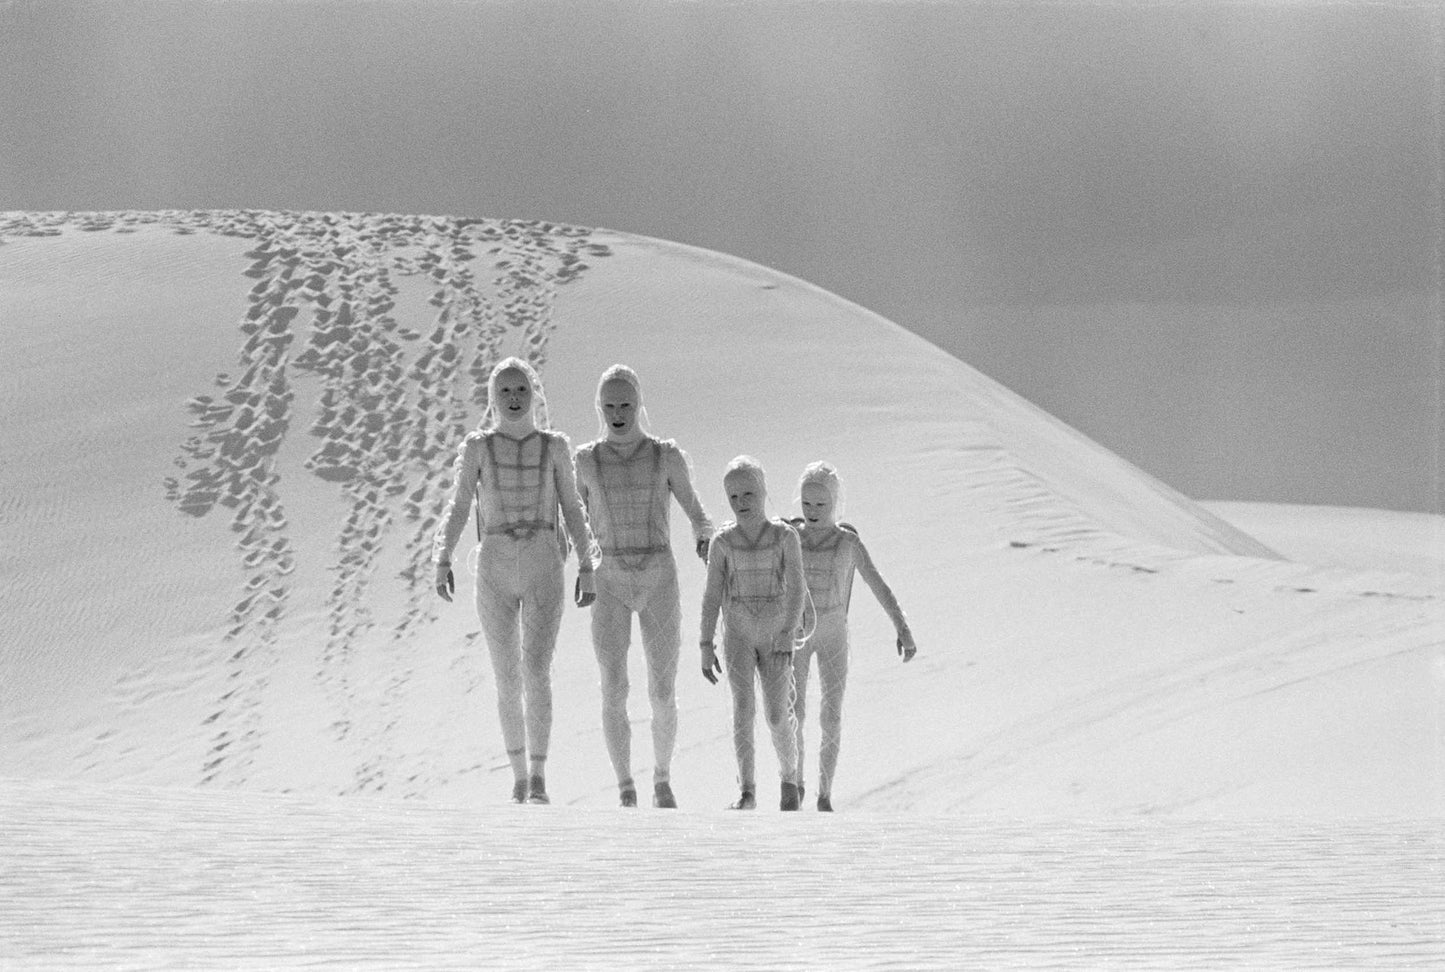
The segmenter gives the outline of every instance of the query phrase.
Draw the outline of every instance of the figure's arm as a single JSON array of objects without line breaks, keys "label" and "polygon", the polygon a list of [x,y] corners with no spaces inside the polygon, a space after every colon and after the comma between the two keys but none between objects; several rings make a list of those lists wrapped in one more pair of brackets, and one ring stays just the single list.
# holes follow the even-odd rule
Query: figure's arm
[{"label": "figure's arm", "polygon": [[591,487],[590,476],[584,471],[590,464],[591,453],[588,445],[584,445],[574,452],[572,463],[577,490],[582,507],[589,515],[589,527],[591,511],[590,500]]},{"label": "figure's arm", "polygon": [[714,542],[709,552],[707,566],[707,577],[702,604],[700,643],[711,644],[715,637],[719,615],[726,591],[727,563],[727,545],[721,542]]},{"label": "figure's arm", "polygon": [[722,670],[714,640],[719,612],[725,595],[727,568],[725,543],[712,543],[704,552],[707,563],[708,574],[703,598],[700,642],[701,668],[704,678],[715,685]]},{"label": "figure's arm", "polygon": [[665,452],[666,461],[665,468],[670,491],[691,522],[695,544],[701,556],[707,555],[703,544],[711,539],[714,527],[693,486],[690,464],[686,455],[679,447],[669,444]]},{"label": "figure's arm", "polygon": [[784,640],[779,643],[779,650],[792,651],[794,634],[801,626],[804,609],[804,600],[807,593],[806,578],[803,566],[800,538],[791,526],[781,526],[785,533],[783,544],[783,616],[786,626],[780,634]]},{"label": "figure's arm", "polygon": [[565,525],[579,560],[579,572],[584,574],[591,573],[599,560],[600,556],[579,491],[573,459],[565,437],[557,433],[550,433],[557,436],[559,447],[552,450],[556,490]]},{"label": "figure's arm", "polygon": [[894,625],[898,637],[900,650],[905,656],[905,660],[910,659],[916,650],[906,617],[891,589],[876,568],[861,539],[855,539],[853,545],[853,561],[858,573],[862,578]]},{"label": "figure's arm", "polygon": [[480,440],[469,435],[459,447],[454,466],[453,489],[433,539],[433,561],[435,565],[450,564],[451,556],[471,512],[478,481]]}]

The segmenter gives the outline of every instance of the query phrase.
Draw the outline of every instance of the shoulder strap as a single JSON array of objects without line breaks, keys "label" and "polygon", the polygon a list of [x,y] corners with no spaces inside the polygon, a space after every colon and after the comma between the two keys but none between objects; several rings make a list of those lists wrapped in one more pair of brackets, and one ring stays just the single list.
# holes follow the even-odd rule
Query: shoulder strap
[{"label": "shoulder strap", "polygon": [[554,485],[554,498],[558,498],[555,486],[555,476],[549,462],[549,457],[551,442],[551,437],[547,431],[540,430],[539,476],[536,518],[538,522],[545,522],[545,500],[547,489],[547,481],[552,481]]},{"label": "shoulder strap", "polygon": [[[480,490],[483,466],[479,463],[477,476],[474,486],[474,510],[478,543],[482,541],[482,516],[480,506]],[[489,432],[483,431],[481,438],[486,444],[489,456],[492,460],[493,466],[495,466],[495,457],[492,436]]]}]

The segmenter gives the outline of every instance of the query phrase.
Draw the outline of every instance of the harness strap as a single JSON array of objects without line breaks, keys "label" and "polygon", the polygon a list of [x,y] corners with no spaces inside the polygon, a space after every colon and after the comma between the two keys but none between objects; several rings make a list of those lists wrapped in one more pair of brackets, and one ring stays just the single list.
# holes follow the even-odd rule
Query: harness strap
[{"label": "harness strap", "polygon": [[[642,568],[650,556],[670,550],[670,546],[662,543],[643,546],[605,546],[601,548],[602,554],[620,558],[636,558],[631,562],[624,561],[623,566],[635,570]],[[614,506],[608,492],[607,477],[603,469],[601,451],[607,444],[604,439],[591,450],[598,482],[611,533],[620,534],[616,521]],[[646,509],[648,531],[651,532],[651,514],[655,506],[658,485],[662,464],[662,445],[657,439],[649,437],[653,460]],[[627,466],[631,460],[623,460],[620,465]]]},{"label": "harness strap", "polygon": [[[490,526],[484,531],[488,535],[507,535],[515,539],[527,539],[541,531],[551,531],[556,529],[556,523],[545,518],[546,477],[551,444],[551,437],[539,432],[540,438],[540,449],[535,513],[534,518],[509,522],[503,525]],[[521,460],[520,442],[518,448],[518,461],[514,463],[504,463],[497,457],[494,431],[490,431],[482,437],[486,444],[488,460],[501,497],[503,515],[521,512],[513,506],[509,508],[506,497],[507,489],[500,484],[500,471],[503,467],[518,470],[528,470],[533,467]],[[478,542],[483,537],[482,525],[480,488],[482,477],[479,470],[475,492],[475,496]],[[514,492],[524,488],[525,484],[510,490]]]},{"label": "harness strap", "polygon": [[652,545],[648,546],[605,546],[600,548],[605,555],[622,556],[650,555],[669,551],[670,547],[666,545]]}]

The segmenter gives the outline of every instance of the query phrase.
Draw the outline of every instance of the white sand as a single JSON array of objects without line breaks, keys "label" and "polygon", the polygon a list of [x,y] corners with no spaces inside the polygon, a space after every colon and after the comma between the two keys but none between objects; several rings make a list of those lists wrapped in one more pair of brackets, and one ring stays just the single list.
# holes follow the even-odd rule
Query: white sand
[{"label": "white sand", "polygon": [[[793,944],[800,924],[817,923],[803,943],[840,964],[1071,964],[1419,965],[1441,947],[1441,843],[1428,837],[1445,811],[1445,610],[1422,548],[1386,540],[1399,515],[1356,510],[1350,518],[1377,538],[1369,549],[1286,526],[1291,510],[1269,510],[1270,530],[1235,505],[1196,505],[922,340],[808,284],[725,256],[620,234],[532,224],[403,217],[211,213],[81,217],[0,216],[0,306],[8,352],[0,363],[4,607],[0,619],[0,875],[0,958],[31,965],[417,964],[614,964],[815,964]],[[883,612],[861,591],[853,610],[854,650],[834,817],[724,814],[733,774],[726,693],[701,681],[685,646],[675,781],[683,813],[617,815],[584,613],[568,609],[554,672],[557,712],[546,810],[510,808],[487,663],[469,604],[440,605],[424,564],[457,439],[477,418],[474,374],[512,350],[542,360],[554,422],[579,442],[596,434],[591,402],[597,374],[619,359],[641,373],[655,427],[691,451],[705,503],[721,517],[723,464],[744,450],[763,460],[780,513],[806,460],[832,458],[848,480],[848,512],[910,616],[922,654],[900,666]],[[687,641],[694,627],[703,570],[680,553]],[[647,779],[646,698],[634,690],[634,768]],[[627,904],[617,898],[617,859],[638,869]],[[522,861],[536,867],[512,895],[496,894]],[[1281,874],[1316,890],[1285,901]],[[1410,519],[1410,535],[1439,531],[1438,518]],[[539,928],[512,954],[524,912]],[[666,907],[643,903],[656,887],[670,888]],[[774,767],[760,731],[760,772]],[[1359,896],[1328,897],[1346,879]]]},{"label": "white sand", "polygon": [[1145,821],[1032,821],[923,814],[747,815],[695,810],[661,813],[579,808],[436,807],[394,801],[305,799],[234,792],[167,791],[16,781],[0,791],[0,833],[6,840],[0,883],[0,957],[8,967],[359,968],[798,968],[1430,968],[1441,952],[1445,840],[1432,822],[1172,825]]}]

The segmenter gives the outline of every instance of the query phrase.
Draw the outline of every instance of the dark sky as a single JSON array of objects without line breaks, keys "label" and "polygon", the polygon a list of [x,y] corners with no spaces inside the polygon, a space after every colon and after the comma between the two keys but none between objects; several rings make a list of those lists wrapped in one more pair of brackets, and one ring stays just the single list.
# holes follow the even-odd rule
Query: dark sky
[{"label": "dark sky", "polygon": [[1440,510],[1440,202],[1443,15],[1432,5],[1329,4],[1065,5],[808,2],[267,2],[55,2],[0,6],[0,209],[253,208],[380,210],[542,218],[639,232],[731,252],[811,280],[917,331],[1192,496]]}]

